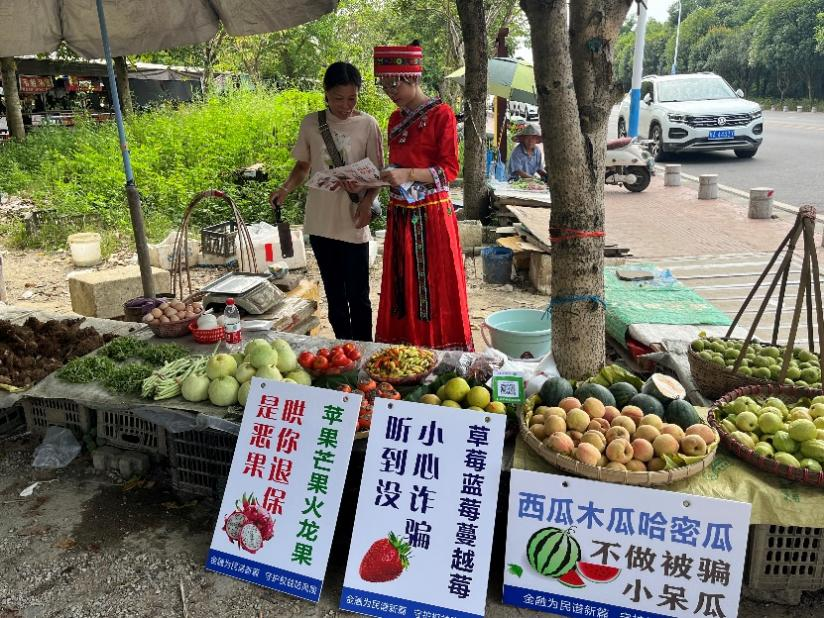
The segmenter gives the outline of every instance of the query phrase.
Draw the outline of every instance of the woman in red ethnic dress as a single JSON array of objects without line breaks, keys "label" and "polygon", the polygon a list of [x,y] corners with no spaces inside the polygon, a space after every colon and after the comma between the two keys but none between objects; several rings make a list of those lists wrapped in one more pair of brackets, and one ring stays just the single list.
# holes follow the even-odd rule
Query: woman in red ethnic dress
[{"label": "woman in red ethnic dress", "polygon": [[375,47],[375,74],[385,92],[399,108],[390,116],[388,129],[389,168],[382,173],[382,179],[390,184],[390,197],[384,253],[382,285],[375,341],[409,344],[438,349],[474,350],[469,321],[464,266],[456,216],[449,194],[449,184],[460,172],[455,115],[449,106],[424,94],[419,83],[422,70],[422,50],[416,43],[406,47]]}]

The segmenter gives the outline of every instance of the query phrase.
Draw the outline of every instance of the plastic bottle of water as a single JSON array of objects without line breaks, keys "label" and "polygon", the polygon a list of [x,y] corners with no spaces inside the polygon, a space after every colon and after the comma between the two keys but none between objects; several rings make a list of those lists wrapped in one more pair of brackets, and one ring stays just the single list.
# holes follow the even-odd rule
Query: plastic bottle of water
[{"label": "plastic bottle of water", "polygon": [[224,339],[225,345],[229,353],[241,352],[243,347],[242,339],[240,313],[233,298],[227,298],[224,313]]}]

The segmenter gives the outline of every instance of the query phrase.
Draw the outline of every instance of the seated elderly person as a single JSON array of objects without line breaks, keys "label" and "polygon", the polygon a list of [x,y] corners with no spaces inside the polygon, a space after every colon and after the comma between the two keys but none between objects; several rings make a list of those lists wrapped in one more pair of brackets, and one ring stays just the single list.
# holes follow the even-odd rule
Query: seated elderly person
[{"label": "seated elderly person", "polygon": [[507,172],[510,180],[516,180],[522,178],[539,178],[546,181],[547,176],[543,162],[543,153],[537,145],[542,142],[540,130],[533,124],[528,124],[513,137],[513,141],[519,143],[513,149],[507,164]]}]

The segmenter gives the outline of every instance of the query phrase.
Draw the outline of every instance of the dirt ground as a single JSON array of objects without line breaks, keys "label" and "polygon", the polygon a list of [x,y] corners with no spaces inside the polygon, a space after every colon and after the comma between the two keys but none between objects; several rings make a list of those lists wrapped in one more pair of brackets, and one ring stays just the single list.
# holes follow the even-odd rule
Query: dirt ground
[{"label": "dirt ground", "polygon": [[[203,571],[218,505],[209,501],[180,502],[165,487],[164,471],[159,466],[150,478],[136,485],[94,471],[89,454],[84,454],[65,469],[45,474],[30,467],[37,440],[30,435],[0,441],[0,618],[235,617],[241,618],[344,615],[337,611],[354,509],[342,508],[321,603],[316,605]],[[71,307],[65,275],[73,270],[68,253],[4,251],[9,304],[69,312]],[[483,347],[479,327],[484,317],[497,310],[514,307],[545,307],[547,297],[532,293],[526,285],[494,286],[483,283],[480,258],[467,258],[467,281],[471,320],[476,346]],[[814,618],[824,616],[824,594],[805,595],[800,607],[743,601],[738,616],[749,618]],[[503,564],[501,542],[494,546],[486,616],[495,617],[545,615],[500,604]],[[381,256],[372,272],[372,301],[377,309]],[[20,498],[19,492],[36,480],[44,481],[29,498]],[[355,504],[357,483],[349,483],[343,504]],[[129,263],[130,255],[114,255],[103,268]],[[319,313],[325,334],[332,334],[326,322],[326,305],[322,300]],[[214,271],[198,271],[196,278],[202,283],[215,276]],[[311,257],[307,277],[319,280],[316,266]],[[499,517],[497,538],[502,539],[505,522]]]}]

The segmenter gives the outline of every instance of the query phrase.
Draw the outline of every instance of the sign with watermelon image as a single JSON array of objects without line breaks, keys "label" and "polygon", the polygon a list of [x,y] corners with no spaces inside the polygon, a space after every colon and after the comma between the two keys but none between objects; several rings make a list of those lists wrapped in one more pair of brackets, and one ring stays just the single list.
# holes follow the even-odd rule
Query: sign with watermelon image
[{"label": "sign with watermelon image", "polygon": [[575,618],[661,618],[688,617],[737,618],[752,505],[667,491],[606,483],[515,469],[511,473],[503,596],[504,603]]},{"label": "sign with watermelon image", "polygon": [[440,408],[426,404],[376,399],[340,605],[342,609],[376,617],[388,616],[470,618],[484,615],[506,419],[504,415],[467,410]]},{"label": "sign with watermelon image", "polygon": [[360,397],[342,392],[253,378],[226,487],[206,564],[206,569],[315,602],[319,600],[342,494],[361,402]]}]

